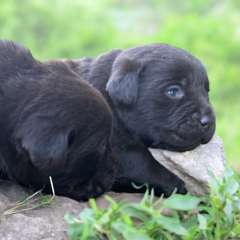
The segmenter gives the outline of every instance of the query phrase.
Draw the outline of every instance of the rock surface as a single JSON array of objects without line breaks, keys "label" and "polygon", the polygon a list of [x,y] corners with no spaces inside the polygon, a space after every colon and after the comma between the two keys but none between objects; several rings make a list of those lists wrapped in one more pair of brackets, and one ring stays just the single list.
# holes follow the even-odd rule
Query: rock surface
[{"label": "rock surface", "polygon": [[[88,203],[82,203],[63,197],[56,196],[52,204],[38,209],[30,210],[13,214],[6,215],[7,211],[15,206],[17,201],[25,199],[25,198],[33,193],[13,183],[6,181],[0,181],[0,240],[67,240],[67,225],[64,219],[64,214],[69,213],[78,216],[82,209],[88,207]],[[139,201],[143,198],[141,194],[125,194],[109,193],[107,194],[117,200],[127,199],[133,202]],[[102,207],[106,207],[107,203],[103,197],[102,197],[97,200],[98,205]]]},{"label": "rock surface", "polygon": [[196,195],[202,195],[208,193],[208,184],[211,178],[209,172],[213,174],[218,177],[220,177],[223,175],[225,166],[225,157],[223,145],[222,141],[216,135],[208,144],[202,145],[198,147],[192,151],[188,151],[183,153],[172,152],[163,150],[155,149],[149,149],[151,153],[156,160],[178,176],[184,181],[189,192]]},{"label": "rock surface", "polygon": [[[8,181],[0,181],[0,240],[67,240],[67,226],[63,216],[67,213],[69,213],[77,216],[81,211],[84,208],[88,207],[88,203],[82,203],[63,197],[56,197],[52,204],[38,209],[30,210],[9,215],[6,215],[7,211],[15,206],[17,201],[21,201],[33,193],[32,192]],[[224,155],[222,142],[218,138],[214,138],[209,144],[201,146],[194,150],[194,151],[182,153],[176,153],[160,150],[150,150],[156,159],[183,179],[187,184],[189,190],[193,193],[201,194],[207,192],[207,182],[209,181],[208,170],[212,171],[216,175],[221,176],[224,168]],[[139,201],[143,198],[141,194],[129,194],[107,193],[112,197],[117,200]],[[106,208],[107,204],[103,197],[102,197],[97,200],[98,205]]]}]

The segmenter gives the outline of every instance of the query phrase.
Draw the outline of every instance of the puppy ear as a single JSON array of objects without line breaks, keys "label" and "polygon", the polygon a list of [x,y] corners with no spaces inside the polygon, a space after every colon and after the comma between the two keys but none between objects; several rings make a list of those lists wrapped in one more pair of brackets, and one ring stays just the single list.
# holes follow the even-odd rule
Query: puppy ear
[{"label": "puppy ear", "polygon": [[139,74],[142,68],[142,64],[136,60],[132,60],[128,58],[120,58],[113,66],[112,73],[106,87],[106,89],[110,96],[113,101],[126,105],[130,105],[135,103],[137,99],[138,95],[138,80]]},{"label": "puppy ear", "polygon": [[18,144],[17,147],[18,154],[22,154],[27,152],[33,165],[46,174],[52,174],[60,169],[63,169],[67,159],[67,155],[68,149],[74,140],[74,132],[62,127],[57,126],[53,120],[49,119],[34,117],[35,118],[30,118],[21,125],[18,129],[15,135]]}]

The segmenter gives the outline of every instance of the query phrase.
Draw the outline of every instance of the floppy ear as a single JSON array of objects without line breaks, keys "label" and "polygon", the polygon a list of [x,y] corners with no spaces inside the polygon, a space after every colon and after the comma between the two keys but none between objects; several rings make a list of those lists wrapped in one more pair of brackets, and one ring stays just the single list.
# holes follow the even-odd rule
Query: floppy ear
[{"label": "floppy ear", "polygon": [[17,139],[18,145],[17,150],[19,154],[27,151],[28,154],[33,165],[40,170],[44,170],[46,174],[51,173],[55,171],[59,171],[59,169],[63,168],[67,159],[67,151],[70,144],[72,144],[74,136],[73,137],[74,132],[62,127],[56,125],[55,119],[48,118],[30,117],[18,128],[15,137]]},{"label": "floppy ear", "polygon": [[126,105],[130,105],[135,103],[137,99],[138,95],[138,80],[139,74],[142,68],[142,64],[136,60],[132,60],[128,58],[122,58],[116,62],[113,66],[112,73],[106,87],[106,89],[110,96],[113,101],[119,103]]}]

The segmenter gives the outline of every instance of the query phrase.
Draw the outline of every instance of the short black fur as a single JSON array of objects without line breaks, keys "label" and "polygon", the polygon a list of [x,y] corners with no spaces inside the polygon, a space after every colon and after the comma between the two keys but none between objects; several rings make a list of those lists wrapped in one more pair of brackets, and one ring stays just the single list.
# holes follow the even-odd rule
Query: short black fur
[{"label": "short black fur", "polygon": [[74,71],[88,81],[104,95],[114,112],[114,128],[112,142],[120,168],[113,189],[120,191],[138,191],[130,186],[132,181],[141,184],[147,183],[154,188],[156,193],[170,194],[176,186],[180,192],[184,192],[184,183],[154,160],[148,149],[149,147],[181,152],[193,149],[201,144],[209,142],[215,132],[215,117],[208,97],[209,85],[207,73],[202,63],[196,58],[184,50],[164,44],[152,44],[124,50],[114,50],[95,58],[85,58],[67,62]]},{"label": "short black fur", "polygon": [[114,180],[116,169],[116,162],[112,156],[109,140],[112,127],[112,114],[108,105],[100,93],[77,75],[63,62],[40,62],[34,59],[29,51],[21,46],[9,41],[0,41],[0,126],[1,130],[0,139],[0,174],[1,178],[7,178],[34,189],[44,188],[44,192],[50,192],[49,176],[52,177],[56,194],[67,196],[79,200],[86,200],[91,197],[96,197],[111,188]]}]

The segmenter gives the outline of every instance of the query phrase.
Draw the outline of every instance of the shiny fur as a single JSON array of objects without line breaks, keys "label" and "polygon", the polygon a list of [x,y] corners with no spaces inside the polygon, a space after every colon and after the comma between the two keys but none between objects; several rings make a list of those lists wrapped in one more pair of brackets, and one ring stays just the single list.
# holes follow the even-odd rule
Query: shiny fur
[{"label": "shiny fur", "polygon": [[46,192],[50,192],[49,175],[52,178],[56,194],[67,196],[79,200],[86,200],[90,197],[96,197],[111,188],[115,177],[116,167],[116,162],[112,156],[109,140],[112,127],[112,114],[108,105],[100,93],[84,81],[62,62],[40,62],[34,59],[28,50],[12,42],[6,41],[0,41],[0,126],[1,130],[0,139],[0,176],[13,180],[21,184],[38,190],[42,188]]},{"label": "shiny fur", "polygon": [[[202,63],[196,58],[184,50],[164,44],[152,44],[124,50],[114,50],[95,58],[86,58],[66,62],[74,71],[88,81],[104,95],[114,112],[114,132],[112,140],[114,151],[120,165],[120,170],[113,189],[121,191],[138,191],[130,186],[132,181],[141,184],[147,183],[154,188],[156,192],[168,194],[176,187],[180,192],[184,192],[184,184],[175,176],[156,162],[148,151],[147,147],[159,148],[181,152],[193,149],[199,145],[207,143],[213,136],[215,129],[215,117],[208,97],[209,85],[207,73]],[[181,89],[182,98],[176,99],[166,94],[170,86],[176,86]]]}]

